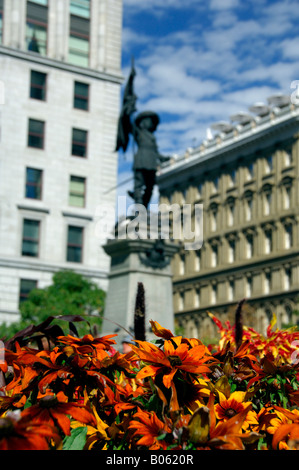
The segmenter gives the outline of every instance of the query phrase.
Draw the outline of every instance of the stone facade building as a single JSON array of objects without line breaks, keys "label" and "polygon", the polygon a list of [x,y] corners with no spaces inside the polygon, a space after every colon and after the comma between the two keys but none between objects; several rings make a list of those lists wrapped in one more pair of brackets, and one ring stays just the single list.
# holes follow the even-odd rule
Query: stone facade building
[{"label": "stone facade building", "polygon": [[33,287],[45,287],[51,283],[53,273],[61,269],[72,269],[87,276],[106,290],[109,261],[96,234],[96,209],[100,203],[115,205],[115,189],[117,178],[117,155],[114,150],[120,102],[121,62],[122,0],[0,0],[0,255],[0,320],[9,323],[19,318],[19,302],[26,298]]},{"label": "stone facade building", "polygon": [[299,107],[290,102],[289,97],[277,96],[269,98],[269,105],[257,105],[250,108],[251,113],[241,113],[232,117],[228,123],[217,123],[213,126],[216,132],[199,147],[192,149],[160,170],[158,181],[162,202],[168,204],[192,204],[194,214],[195,204],[203,204],[203,244],[200,250],[187,251],[183,248],[173,261],[173,292],[176,323],[186,334],[202,338],[215,336],[217,331],[206,312],[214,312],[221,320],[232,319],[237,304],[243,297],[247,299],[244,309],[245,323],[264,334],[274,312],[276,314],[278,327],[297,321],[294,311],[298,310],[299,288]]}]

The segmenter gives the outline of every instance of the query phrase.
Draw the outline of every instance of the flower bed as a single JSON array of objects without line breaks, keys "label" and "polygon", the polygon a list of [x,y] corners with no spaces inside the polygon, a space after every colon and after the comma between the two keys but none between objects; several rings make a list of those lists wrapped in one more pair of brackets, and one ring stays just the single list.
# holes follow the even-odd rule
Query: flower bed
[{"label": "flower bed", "polygon": [[242,327],[241,336],[236,325],[222,324],[215,316],[210,315],[220,330],[220,341],[215,345],[206,346],[198,339],[176,336],[155,322],[150,322],[157,341],[136,341],[130,352],[123,354],[114,350],[114,336],[95,338],[89,333],[80,339],[73,334],[64,335],[52,318],[37,327],[29,328],[5,343],[4,360],[0,364],[0,450],[28,449],[39,450],[53,449],[132,450],[212,450],[216,449],[243,450],[268,450],[297,449],[299,445],[299,405],[297,346],[299,342],[299,333],[295,328],[275,330],[275,316],[264,337],[250,328]]}]

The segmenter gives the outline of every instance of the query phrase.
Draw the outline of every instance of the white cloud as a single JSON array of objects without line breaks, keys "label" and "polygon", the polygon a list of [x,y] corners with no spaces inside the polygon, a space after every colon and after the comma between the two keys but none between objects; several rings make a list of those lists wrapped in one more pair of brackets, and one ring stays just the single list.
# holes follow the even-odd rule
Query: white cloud
[{"label": "white cloud", "polygon": [[159,11],[164,10],[168,10],[169,8],[180,9],[190,8],[195,6],[199,7],[201,3],[203,6],[206,0],[184,0],[184,2],[180,0],[162,0],[164,1],[158,0],[124,0],[124,9],[129,8],[131,13],[135,14],[142,10],[146,10],[151,12],[151,13],[155,14]]},{"label": "white cloud", "polygon": [[150,39],[148,36],[140,33],[138,33],[132,29],[128,28],[129,27],[124,27],[122,33],[122,49],[128,51],[130,51],[131,47],[135,45],[136,44],[147,44]]},{"label": "white cloud", "polygon": [[299,56],[299,42],[297,37],[290,39],[286,39],[280,43],[280,45],[282,52],[284,58],[288,59],[292,59],[298,60]]},{"label": "white cloud", "polygon": [[[266,101],[270,95],[279,91],[289,94],[291,81],[297,79],[298,42],[296,30],[299,13],[297,1],[290,0],[274,1],[264,0],[244,2],[237,0],[184,0],[124,0],[124,11],[130,20],[124,31],[124,48],[126,52],[137,49],[136,62],[137,75],[135,81],[138,98],[138,110],[151,109],[161,114],[161,123],[157,135],[159,146],[162,152],[179,151],[191,145],[194,139],[205,138],[206,128],[213,122],[220,120],[229,120],[229,115],[242,110],[246,111],[251,104],[258,101]],[[152,14],[165,14],[168,18],[168,22],[153,17],[150,28],[143,29],[139,26],[137,14],[144,12]],[[187,23],[184,24],[186,11],[191,8]],[[176,17],[175,28],[171,23],[171,17]],[[181,21],[179,9],[184,9]],[[129,71],[127,67],[124,73],[126,77]]]},{"label": "white cloud", "polygon": [[211,0],[210,3],[210,8],[213,10],[224,10],[234,8],[238,6],[239,5],[239,1],[237,0]]}]

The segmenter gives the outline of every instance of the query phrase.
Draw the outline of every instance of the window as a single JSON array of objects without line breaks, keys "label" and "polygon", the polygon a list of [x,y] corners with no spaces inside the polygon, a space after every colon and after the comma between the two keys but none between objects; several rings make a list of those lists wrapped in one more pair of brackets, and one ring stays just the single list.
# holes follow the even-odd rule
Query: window
[{"label": "window", "polygon": [[210,220],[211,224],[211,231],[216,231],[217,229],[217,207],[213,207],[211,210],[211,216]]},{"label": "window", "polygon": [[22,256],[38,257],[39,253],[39,244],[40,226],[40,222],[35,220],[24,219],[23,224],[23,229],[22,252]]},{"label": "window", "polygon": [[264,294],[269,294],[271,290],[272,284],[272,277],[271,272],[266,272],[264,276]]},{"label": "window", "polygon": [[42,189],[42,170],[35,169],[31,168],[27,168],[26,171],[26,180],[25,197],[27,198],[40,200],[41,199]]},{"label": "window", "polygon": [[236,177],[237,173],[236,169],[233,169],[230,174],[229,184],[231,187],[235,186],[236,182]]},{"label": "window", "polygon": [[291,149],[284,151],[285,162],[285,166],[289,166],[291,165],[293,160],[292,155],[292,149]]},{"label": "window", "polygon": [[70,3],[70,12],[71,14],[85,18],[90,18],[90,0],[71,0]]},{"label": "window", "polygon": [[47,51],[47,39],[48,17],[48,9],[47,2],[42,0],[38,1],[27,1],[27,12],[26,37],[27,47],[28,51],[38,53],[42,55],[46,55]]},{"label": "window", "polygon": [[246,280],[245,292],[245,296],[248,298],[250,298],[252,294],[252,277],[247,277]]},{"label": "window", "polygon": [[267,174],[268,173],[272,172],[273,168],[273,156],[271,155],[266,158],[266,164],[265,169]]},{"label": "window", "polygon": [[178,308],[180,312],[181,311],[184,310],[184,306],[185,300],[184,292],[179,292],[178,304]]},{"label": "window", "polygon": [[89,107],[89,85],[84,83],[79,82],[75,82],[74,89],[74,108],[83,110],[88,111]]},{"label": "window", "polygon": [[77,156],[85,158],[87,157],[87,131],[78,129],[73,129],[72,134],[72,154],[73,156]]},{"label": "window", "polygon": [[287,290],[291,288],[292,282],[292,272],[291,268],[285,268],[284,273],[284,289]]},{"label": "window", "polygon": [[200,271],[201,263],[201,255],[200,251],[196,251],[195,253],[194,266],[195,271]]},{"label": "window", "polygon": [[218,263],[218,246],[216,245],[212,245],[211,250],[211,267],[216,267]]},{"label": "window", "polygon": [[31,71],[31,79],[30,94],[30,98],[36,99],[38,100],[45,101],[46,99],[46,81],[47,75],[44,73],[35,71]]},{"label": "window", "polygon": [[69,52],[69,62],[75,65],[84,67],[88,67],[89,63],[89,49],[90,27],[90,1],[84,0],[77,0],[75,1],[71,0],[70,5],[70,11],[71,15],[70,20]]},{"label": "window", "polygon": [[19,303],[20,304],[27,300],[30,293],[33,289],[37,288],[37,280],[22,279],[21,278],[20,283]]},{"label": "window", "polygon": [[290,209],[291,205],[291,195],[292,189],[291,184],[286,184],[288,185],[284,185],[283,190],[283,207],[285,210]]},{"label": "window", "polygon": [[28,146],[31,147],[42,149],[44,148],[44,141],[45,123],[42,121],[35,120],[33,119],[29,119],[28,140]]},{"label": "window", "polygon": [[245,213],[246,221],[250,221],[252,218],[253,199],[253,198],[254,197],[250,196],[246,198],[245,203]]},{"label": "window", "polygon": [[180,275],[184,275],[185,273],[185,256],[183,253],[181,256],[180,254],[179,265],[179,273]]},{"label": "window", "polygon": [[272,252],[273,246],[273,239],[272,230],[266,230],[265,233],[265,254],[270,254]]},{"label": "window", "polygon": [[290,222],[289,224],[285,225],[284,229],[285,231],[285,248],[288,249],[292,247],[293,243],[293,226]]},{"label": "window", "polygon": [[252,179],[253,179],[254,175],[254,165],[252,161],[247,167],[247,179],[248,181]]},{"label": "window", "polygon": [[232,200],[228,203],[227,208],[227,220],[228,226],[232,226],[234,225],[235,207],[235,202]]},{"label": "window", "polygon": [[235,294],[235,284],[233,280],[230,280],[228,283],[228,301],[233,301]]},{"label": "window", "polygon": [[189,188],[184,188],[183,190],[182,188],[181,195],[181,203],[183,204],[187,201],[188,189]]},{"label": "window", "polygon": [[217,175],[212,182],[212,191],[213,193],[217,193],[219,190],[219,178]]},{"label": "window", "polygon": [[228,261],[229,263],[233,263],[235,261],[236,249],[236,244],[235,240],[230,240],[228,244]]},{"label": "window", "polygon": [[70,262],[81,263],[82,261],[83,243],[83,228],[81,227],[73,226],[69,226],[68,228],[67,251],[67,261]]},{"label": "window", "polygon": [[198,197],[201,199],[203,196],[203,183],[201,183],[203,182],[199,183],[197,187],[198,193]]},{"label": "window", "polygon": [[198,288],[195,289],[194,303],[194,307],[200,307],[200,289]]},{"label": "window", "polygon": [[269,215],[271,211],[272,195],[272,194],[271,190],[266,190],[263,196],[264,202],[264,215]]},{"label": "window", "polygon": [[254,253],[254,241],[253,236],[252,234],[248,234],[246,237],[246,257],[247,259],[251,259],[253,257]]},{"label": "window", "polygon": [[85,199],[86,179],[84,178],[75,176],[71,176],[70,179],[69,203],[70,206],[83,207],[85,206]]},{"label": "window", "polygon": [[217,285],[212,285],[211,288],[211,304],[216,304],[217,300]]}]

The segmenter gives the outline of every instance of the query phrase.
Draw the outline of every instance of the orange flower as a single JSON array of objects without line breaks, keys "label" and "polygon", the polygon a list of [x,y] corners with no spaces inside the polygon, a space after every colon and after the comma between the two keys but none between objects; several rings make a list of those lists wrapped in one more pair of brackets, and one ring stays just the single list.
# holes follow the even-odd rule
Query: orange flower
[{"label": "orange flower", "polygon": [[278,428],[273,437],[272,445],[273,449],[277,449],[278,445],[280,450],[289,450],[293,447],[296,451],[299,441],[299,423],[294,423],[290,424],[283,424]]},{"label": "orange flower", "polygon": [[9,417],[0,418],[0,450],[49,450],[51,442],[57,447],[61,440],[56,430],[46,423],[41,424],[29,422],[27,418],[22,416],[18,421]]},{"label": "orange flower", "polygon": [[164,351],[153,344],[143,341],[136,341],[139,346],[132,346],[132,348],[141,361],[147,364],[136,375],[137,380],[149,377],[155,378],[159,375],[163,375],[162,382],[167,389],[172,388],[172,397],[170,403],[170,409],[173,411],[179,410],[179,406],[177,398],[177,394],[174,383],[174,377],[179,371],[183,376],[187,373],[192,374],[202,374],[210,372],[210,368],[205,363],[213,359],[208,350],[204,345],[200,344],[191,348],[187,342],[183,342],[181,337],[173,337],[172,340],[166,340],[164,343]]},{"label": "orange flower", "polygon": [[166,443],[162,440],[158,439],[162,434],[171,432],[171,429],[167,423],[163,422],[156,416],[155,412],[142,411],[140,410],[132,417],[134,418],[129,426],[129,429],[135,429],[133,436],[137,436],[141,438],[137,441],[137,445],[146,446],[150,450],[158,450],[160,449],[165,450],[167,447]]},{"label": "orange flower", "polygon": [[62,430],[65,435],[70,435],[70,420],[68,416],[69,415],[84,424],[91,424],[96,425],[96,421],[94,417],[85,406],[80,405],[76,403],[66,403],[62,401],[58,394],[57,396],[53,395],[47,395],[40,399],[37,404],[25,409],[23,413],[23,417],[29,418],[34,422],[42,424],[47,423],[54,427],[56,426]]},{"label": "orange flower", "polygon": [[158,322],[150,320],[150,321],[152,328],[153,333],[158,337],[159,337],[169,340],[167,339],[171,339],[174,336],[172,332],[169,330],[162,327]]},{"label": "orange flower", "polygon": [[56,339],[62,343],[67,345],[66,350],[72,351],[82,355],[87,355],[92,354],[95,350],[100,349],[109,349],[112,344],[116,344],[115,340],[111,340],[111,338],[117,336],[116,334],[112,335],[108,335],[103,337],[95,338],[92,335],[88,334],[81,338],[74,337],[70,335],[64,336],[60,336]]},{"label": "orange flower", "polygon": [[216,417],[214,409],[214,401],[215,397],[211,393],[207,407],[203,406],[198,409],[193,415],[188,426],[190,440],[201,448],[203,447],[208,449],[217,448],[215,449],[238,450],[244,450],[243,439],[255,439],[258,435],[255,433],[242,433],[242,427],[247,414],[251,407],[251,404],[246,407],[239,413],[225,421],[216,423]]},{"label": "orange flower", "polygon": [[[246,408],[250,405],[250,402],[245,402],[246,392],[238,391],[234,391],[227,399],[223,393],[219,392],[219,403],[215,405],[215,413],[218,420],[224,422],[228,420],[234,416],[240,413]],[[248,428],[256,430],[258,429],[259,421],[258,423],[256,412],[252,410],[249,410],[244,421],[242,428],[247,430]]]},{"label": "orange flower", "polygon": [[9,409],[12,409],[17,408],[15,409],[23,408],[27,399],[25,394],[19,393],[18,394],[16,390],[14,390],[14,394],[11,396],[4,396],[0,395],[0,414],[5,411]]},{"label": "orange flower", "polygon": [[133,346],[133,350],[139,357],[139,359],[145,362],[149,365],[142,368],[138,373],[136,378],[139,379],[151,376],[154,377],[159,373],[163,373],[163,382],[166,388],[170,388],[174,376],[179,370],[193,374],[200,374],[210,372],[210,369],[204,363],[212,359],[207,349],[203,344],[190,349],[187,343],[182,343],[182,337],[178,337],[164,342],[164,351],[153,344],[145,342],[138,341],[139,347]]},{"label": "orange flower", "polygon": [[275,411],[272,418],[269,423],[267,430],[270,434],[273,434],[273,438],[272,445],[273,449],[277,449],[277,446],[281,450],[289,450],[291,444],[292,446],[292,441],[299,442],[299,410],[295,409],[291,411],[275,405],[272,407]]}]

